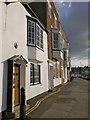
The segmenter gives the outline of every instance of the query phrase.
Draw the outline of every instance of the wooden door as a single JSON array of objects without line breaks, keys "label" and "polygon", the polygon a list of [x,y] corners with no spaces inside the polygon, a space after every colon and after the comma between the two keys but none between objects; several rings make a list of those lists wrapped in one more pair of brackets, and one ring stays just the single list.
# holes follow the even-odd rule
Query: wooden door
[{"label": "wooden door", "polygon": [[20,65],[14,65],[13,70],[13,96],[14,106],[15,106],[20,104]]}]

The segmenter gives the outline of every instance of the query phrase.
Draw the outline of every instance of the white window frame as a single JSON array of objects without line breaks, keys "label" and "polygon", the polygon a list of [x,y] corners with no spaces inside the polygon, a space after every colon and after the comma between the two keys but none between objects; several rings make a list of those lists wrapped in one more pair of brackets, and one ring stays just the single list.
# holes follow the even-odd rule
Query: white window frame
[{"label": "white window frame", "polygon": [[[39,48],[43,49],[43,30],[37,23],[36,25],[36,44]],[[37,26],[39,29],[39,31],[37,31]],[[39,37],[37,33],[37,32],[39,32]],[[42,32],[42,38],[41,35],[41,30]],[[39,39],[40,40],[37,39],[38,37]],[[38,44],[39,42],[39,46]]]},{"label": "white window frame", "polygon": [[[34,64],[30,63],[30,85],[33,85],[33,65]],[[32,66],[32,70],[31,69],[31,64]],[[31,72],[32,72],[32,76],[31,77]],[[32,77],[32,81],[31,83],[31,79]]]},{"label": "white window frame", "polygon": [[[41,68],[40,68],[40,65],[37,64],[34,64],[34,63],[30,63],[30,85],[36,85],[36,84],[40,84],[40,81],[41,81],[41,76],[40,76],[40,72],[42,71],[40,70]],[[34,73],[33,76],[31,77],[31,72],[33,72]],[[38,78],[38,81],[36,83],[35,78]],[[33,69],[31,70],[31,65],[33,65]],[[36,70],[35,70],[35,66],[39,67],[38,69],[36,68]],[[31,82],[31,78],[33,78],[33,80],[32,80],[33,82]],[[35,73],[38,73],[38,75],[35,75]],[[37,71],[38,70],[38,71]]]},{"label": "white window frame", "polygon": [[[34,34],[31,30],[31,32],[29,30],[29,22],[28,24],[27,28],[28,27],[27,33],[28,31],[27,37],[28,41],[28,45],[34,45],[35,47],[35,26],[35,22],[34,22],[30,20],[27,21],[30,22],[34,24]],[[32,43],[34,44],[30,43],[29,39],[31,39],[31,42],[33,39],[34,41],[33,40],[34,43]],[[32,37],[32,32],[34,35],[34,39]],[[31,33],[31,37],[32,38],[29,37],[30,32]]]},{"label": "white window frame", "polygon": [[[59,29],[53,28],[52,29],[52,48],[55,50],[60,50],[60,36]],[[56,45],[54,45],[55,41],[54,38],[54,34],[58,34],[58,40],[57,47],[53,47]]]},{"label": "white window frame", "polygon": [[[58,46],[59,40],[59,34],[55,32],[51,33],[53,34],[53,49],[58,49],[60,47]],[[54,39],[56,34],[57,36],[58,34],[58,40],[57,41]],[[55,47],[56,41],[57,43],[57,47]]]},{"label": "white window frame", "polygon": [[[34,76],[34,84],[39,84],[40,83],[40,79],[39,81],[40,77],[39,75],[35,75]],[[34,64],[34,74],[35,74],[35,72],[39,74],[41,74],[38,72],[40,72],[38,68],[37,67],[41,66],[39,65]],[[35,78],[38,78],[38,81],[35,81]],[[35,66],[37,66],[36,69],[35,71]],[[38,71],[37,72],[37,70],[38,70]]]}]

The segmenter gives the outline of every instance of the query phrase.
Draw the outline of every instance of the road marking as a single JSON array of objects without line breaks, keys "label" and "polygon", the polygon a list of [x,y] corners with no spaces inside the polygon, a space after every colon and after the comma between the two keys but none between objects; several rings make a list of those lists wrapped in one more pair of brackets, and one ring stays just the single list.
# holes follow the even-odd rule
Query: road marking
[{"label": "road marking", "polygon": [[[37,101],[33,107],[28,109],[28,111],[27,109],[25,114],[28,115],[38,108],[43,101],[49,97],[60,92],[64,87],[70,83],[71,82],[68,82],[64,84],[64,85],[59,88],[58,89],[58,90],[51,93],[43,97]],[[19,118],[19,114],[18,115],[17,113],[16,118]]]},{"label": "road marking", "polygon": [[31,108],[26,111],[26,115],[28,115],[38,108],[43,101],[49,97],[61,91],[62,87],[63,88],[71,82],[69,82],[59,88],[58,90],[52,93],[50,93],[50,94],[45,96],[37,101],[35,105]]}]

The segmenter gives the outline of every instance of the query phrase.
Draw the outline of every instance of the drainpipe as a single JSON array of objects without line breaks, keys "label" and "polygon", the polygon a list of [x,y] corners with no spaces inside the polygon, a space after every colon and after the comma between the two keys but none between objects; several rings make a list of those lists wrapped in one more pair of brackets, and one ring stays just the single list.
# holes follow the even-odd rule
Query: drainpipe
[{"label": "drainpipe", "polygon": [[48,63],[48,91],[50,88],[49,77],[50,72],[49,68],[50,70],[49,65],[49,60]]}]

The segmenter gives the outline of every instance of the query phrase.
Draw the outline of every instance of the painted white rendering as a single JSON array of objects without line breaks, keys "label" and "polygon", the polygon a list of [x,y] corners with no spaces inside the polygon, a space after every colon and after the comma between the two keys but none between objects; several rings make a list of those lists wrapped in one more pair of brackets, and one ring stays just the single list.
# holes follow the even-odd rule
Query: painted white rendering
[{"label": "painted white rendering", "polygon": [[6,86],[7,82],[6,80],[7,78],[7,74],[6,76],[7,70],[7,62],[3,61],[2,58],[2,42],[5,36],[6,31],[5,26],[5,20],[6,6],[4,3],[0,2],[0,19],[1,17],[0,22],[0,69],[1,67],[0,74],[0,112],[5,110],[6,108],[7,101],[6,103],[7,96],[6,93],[7,95],[6,91],[7,93],[6,89],[7,91],[7,84]]},{"label": "painted white rendering", "polygon": [[[0,77],[1,81],[0,86],[0,112],[6,110],[7,106],[7,77],[8,76],[4,75],[5,79],[3,78],[3,74],[4,66],[7,66],[7,60],[9,59],[14,60],[15,64],[20,64],[20,81],[24,81],[23,82],[23,83],[21,82],[21,87],[25,87],[26,89],[26,100],[30,100],[29,99],[38,95],[48,90],[48,66],[47,59],[48,55],[47,48],[47,34],[43,29],[43,50],[38,49],[40,48],[27,46],[27,17],[25,16],[31,16],[23,6],[20,2],[14,2],[16,3],[11,3],[6,6],[6,3],[0,3],[0,18],[2,15],[1,6],[4,4],[3,7],[4,10],[2,11],[4,12],[3,17],[3,24],[2,23],[1,19],[0,22],[0,68],[2,68],[2,72],[0,69]],[[40,84],[30,86],[30,63],[40,65],[40,72],[41,78]],[[4,92],[3,94],[3,107],[2,104],[2,92]],[[2,29],[1,25],[3,25],[3,30],[4,31],[3,34],[2,33]],[[5,67],[6,69],[5,73],[7,73],[7,67]],[[17,45],[17,49],[16,50],[15,45]],[[27,62],[27,66],[25,62],[26,60]],[[5,82],[3,87],[3,81]],[[17,60],[16,57],[15,57],[17,54]],[[34,52],[35,50],[35,54],[33,54]],[[2,34],[3,36],[3,38],[2,39]],[[16,58],[16,62],[15,60]],[[24,60],[25,58],[25,61]],[[4,88],[4,91],[3,90]]]},{"label": "painted white rendering", "polygon": [[[0,102],[0,111],[1,113],[2,100],[2,81],[3,83],[2,78],[2,62],[1,64],[2,60],[2,40],[1,42],[2,38],[2,19],[0,19],[0,69],[1,67],[0,74],[0,99],[1,97]],[[0,2],[0,18],[2,18],[2,2]]]}]

